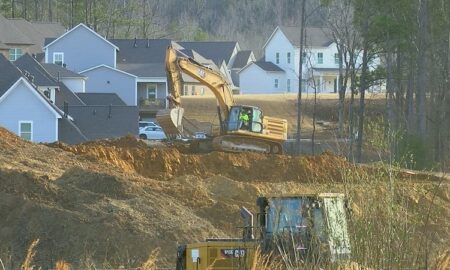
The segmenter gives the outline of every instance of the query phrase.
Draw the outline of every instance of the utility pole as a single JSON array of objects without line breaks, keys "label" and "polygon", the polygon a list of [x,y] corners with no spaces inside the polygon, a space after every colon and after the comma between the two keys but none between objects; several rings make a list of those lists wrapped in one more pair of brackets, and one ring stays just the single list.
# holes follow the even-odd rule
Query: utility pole
[{"label": "utility pole", "polygon": [[303,64],[304,36],[305,16],[305,8],[306,0],[302,0],[301,20],[300,33],[300,44],[299,67],[299,83],[298,87],[297,108],[297,123],[296,146],[296,154],[299,155],[300,153],[301,148],[300,144],[301,130],[301,102],[302,96]]}]

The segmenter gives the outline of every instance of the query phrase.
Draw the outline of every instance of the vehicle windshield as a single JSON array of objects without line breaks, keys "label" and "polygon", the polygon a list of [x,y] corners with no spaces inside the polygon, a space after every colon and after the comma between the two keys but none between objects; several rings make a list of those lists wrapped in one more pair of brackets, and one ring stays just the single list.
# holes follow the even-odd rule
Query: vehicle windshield
[{"label": "vehicle windshield", "polygon": [[314,202],[314,199],[303,197],[296,197],[294,198],[271,198],[269,206],[269,210],[267,214],[267,232],[273,234],[282,233],[287,231],[310,235],[316,237],[322,241],[325,241],[326,234],[323,213],[322,209],[319,206],[318,202]]}]

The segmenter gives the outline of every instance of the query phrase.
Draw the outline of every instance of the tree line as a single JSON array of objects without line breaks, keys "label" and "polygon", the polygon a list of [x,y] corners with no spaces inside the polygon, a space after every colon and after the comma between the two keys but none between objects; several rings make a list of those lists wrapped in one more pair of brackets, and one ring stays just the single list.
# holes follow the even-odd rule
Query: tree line
[{"label": "tree line", "polygon": [[[440,166],[448,169],[450,137],[450,75],[449,71],[450,55],[450,2],[445,0],[330,0],[321,2],[326,10],[326,21],[341,54],[339,94],[340,99],[339,108],[340,136],[344,135],[344,126],[345,118],[344,109],[345,93],[350,90],[351,99],[348,119],[350,135],[357,125],[356,151],[355,156],[356,160],[361,161],[365,121],[365,93],[373,82],[382,79],[386,82],[385,113],[383,123],[384,136],[391,156],[402,165],[413,168]],[[381,59],[383,68],[370,72],[367,65],[376,57]],[[362,66],[358,68],[353,56],[362,51]],[[355,115],[354,110],[355,95],[359,96],[359,110]],[[356,82],[348,90],[348,82]]]}]

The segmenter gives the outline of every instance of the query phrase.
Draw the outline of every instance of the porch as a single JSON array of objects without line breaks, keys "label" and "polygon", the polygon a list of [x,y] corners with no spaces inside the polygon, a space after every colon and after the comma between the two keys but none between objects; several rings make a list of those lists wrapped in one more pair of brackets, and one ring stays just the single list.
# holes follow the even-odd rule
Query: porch
[{"label": "porch", "polygon": [[137,81],[137,95],[139,111],[147,113],[157,112],[158,110],[167,108],[168,104],[166,101],[167,94],[168,96],[167,83],[164,81],[151,81]]}]

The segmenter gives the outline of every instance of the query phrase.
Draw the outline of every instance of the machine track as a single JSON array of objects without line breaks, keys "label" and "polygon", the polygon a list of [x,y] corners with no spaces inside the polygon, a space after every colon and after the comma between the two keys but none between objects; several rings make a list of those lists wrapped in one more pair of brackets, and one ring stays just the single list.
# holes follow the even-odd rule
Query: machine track
[{"label": "machine track", "polygon": [[236,135],[223,135],[214,138],[212,142],[212,146],[214,150],[230,152],[257,152],[271,154],[283,154],[283,149],[281,143],[268,140],[260,139],[246,136]]}]

